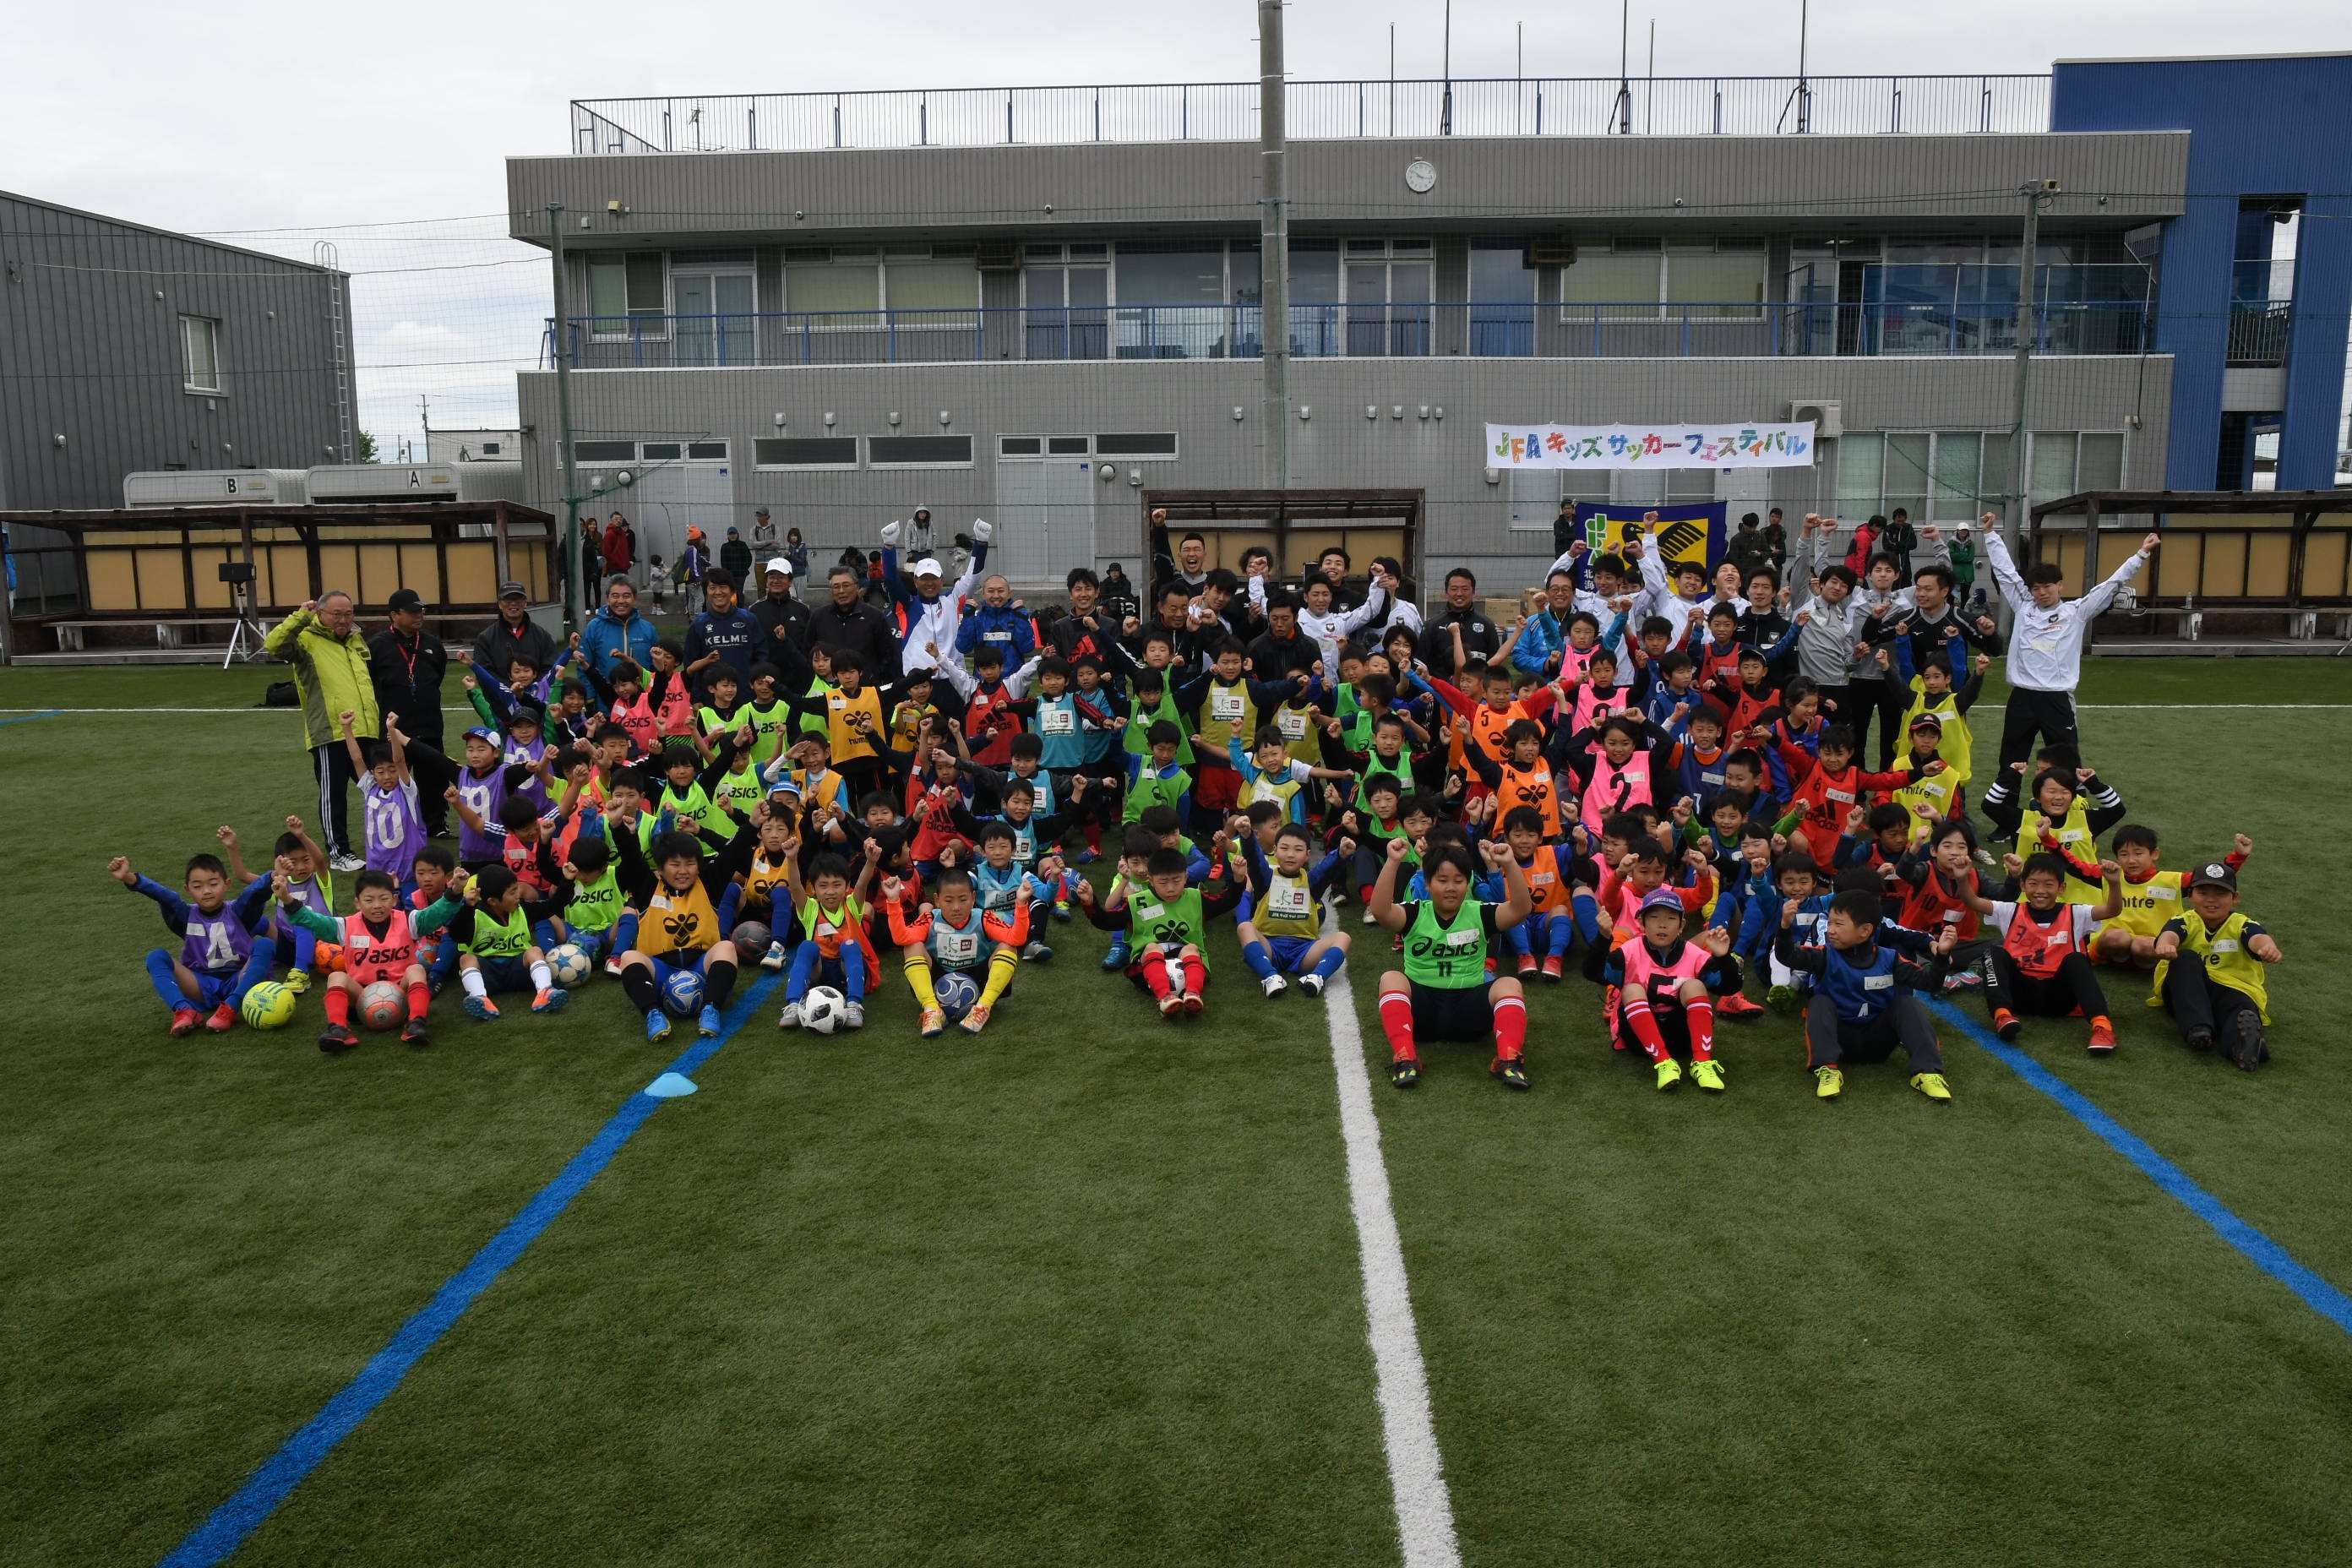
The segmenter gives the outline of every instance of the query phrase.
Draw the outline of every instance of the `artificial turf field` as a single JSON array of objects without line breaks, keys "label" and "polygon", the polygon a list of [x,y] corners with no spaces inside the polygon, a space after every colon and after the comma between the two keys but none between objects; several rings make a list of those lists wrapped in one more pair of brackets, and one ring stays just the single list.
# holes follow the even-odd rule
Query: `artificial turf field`
[{"label": "artificial turf field", "polygon": [[[668,1100],[236,1552],[239,1564],[1391,1563],[1401,1557],[1323,1005],[1259,999],[1222,927],[1204,1017],[1163,1026],[1126,983],[1096,968],[1105,940],[1081,922],[1021,979],[985,1037],[920,1042],[894,963],[861,1035],[779,1034],[765,990],[730,1009],[742,1027]],[[1465,1563],[2340,1563],[2352,1559],[2352,1338],[1995,1056],[1944,1026],[1953,1105],[1913,1094],[1898,1064],[1851,1071],[1842,1103],[1816,1103],[1795,1019],[1723,1025],[1729,1093],[1663,1095],[1602,1041],[1594,992],[1576,980],[1533,993],[1529,1095],[1494,1086],[1481,1049],[1426,1047],[1422,1088],[1391,1092],[1370,995],[1385,941],[1359,951],[1352,984],[1461,1559]],[[595,981],[562,1016],[472,1024],[445,999],[426,1053],[377,1037],[340,1060],[318,1053],[315,989],[289,1030],[173,1041],[139,963],[162,925],[103,871],[115,852],[164,882],[226,821],[255,845],[315,800],[292,711],[55,714],[67,708],[241,708],[257,700],[264,671],[0,671],[0,785],[19,805],[0,849],[9,1086],[0,1103],[0,1563],[159,1563],[325,1405],[688,1043],[648,1047],[612,981]],[[2336,856],[2314,839],[2352,759],[2352,668],[2296,661],[2091,661],[2084,750],[2181,865],[2242,829],[2257,840],[2243,906],[2280,938],[2271,1064],[2252,1076],[2186,1052],[2127,977],[2110,977],[2122,1050],[2088,1060],[2081,1024],[2029,1024],[2024,1050],[2324,1280],[2352,1287],[2352,1194]],[[2326,704],[2289,712],[2095,704]]]}]

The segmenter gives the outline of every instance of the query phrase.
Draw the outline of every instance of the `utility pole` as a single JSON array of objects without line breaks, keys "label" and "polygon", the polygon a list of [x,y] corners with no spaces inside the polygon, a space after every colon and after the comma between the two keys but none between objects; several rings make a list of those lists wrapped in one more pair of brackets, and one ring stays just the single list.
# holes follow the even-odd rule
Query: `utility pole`
[{"label": "utility pole", "polygon": [[2006,535],[2012,559],[2019,559],[2029,509],[2027,434],[2029,384],[2036,323],[2035,268],[2040,210],[2058,195],[2060,184],[2054,178],[2030,182],[2021,187],[2024,207],[2014,364],[2010,488]]},{"label": "utility pole", "polygon": [[565,623],[567,631],[578,630],[586,596],[584,552],[581,542],[577,512],[579,491],[573,446],[570,384],[571,362],[564,245],[562,218],[565,209],[560,203],[547,205],[552,264],[554,325],[551,337],[556,373],[561,482],[563,493],[563,527],[567,531],[557,559],[572,561],[564,587]]},{"label": "utility pole", "polygon": [[1442,71],[1444,82],[1439,131],[1440,136],[1451,136],[1453,128],[1453,97],[1450,65],[1451,22],[1451,0],[1445,0],[1444,11],[1442,57]]},{"label": "utility pole", "polygon": [[1261,263],[1262,418],[1265,440],[1265,482],[1269,489],[1283,489],[1289,486],[1287,379],[1290,348],[1286,253],[1286,106],[1282,0],[1258,0],[1261,78]]}]

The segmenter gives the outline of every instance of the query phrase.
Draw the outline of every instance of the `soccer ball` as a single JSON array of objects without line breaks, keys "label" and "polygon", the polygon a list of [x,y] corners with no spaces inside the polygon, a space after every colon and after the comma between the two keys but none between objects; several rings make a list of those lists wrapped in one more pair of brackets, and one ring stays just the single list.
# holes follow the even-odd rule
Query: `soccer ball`
[{"label": "soccer ball", "polygon": [[576,942],[564,942],[554,947],[545,954],[556,985],[567,989],[577,988],[589,981],[596,972],[596,966],[585,948]]},{"label": "soccer ball", "polygon": [[831,987],[820,986],[810,989],[803,999],[801,1018],[802,1027],[820,1035],[829,1035],[842,1025],[847,1000],[841,991]]},{"label": "soccer ball", "polygon": [[740,957],[746,962],[755,962],[767,952],[773,940],[772,929],[768,924],[755,921],[746,921],[736,926],[731,939]]},{"label": "soccer ball", "polygon": [[702,1005],[705,994],[703,977],[698,971],[682,970],[670,973],[661,985],[661,1002],[665,1010],[679,1019],[696,1016]]},{"label": "soccer ball", "polygon": [[941,976],[935,984],[935,994],[940,1006],[950,1021],[961,1021],[979,1001],[980,988],[971,973],[951,970]]},{"label": "soccer ball", "polygon": [[362,1022],[372,1030],[388,1030],[404,1023],[407,1012],[406,998],[401,987],[391,981],[379,981],[367,985],[360,994],[358,1010]]},{"label": "soccer ball", "polygon": [[285,1026],[293,1019],[297,1005],[296,993],[281,983],[265,982],[254,985],[247,994],[240,1009],[244,1022],[257,1029],[268,1030]]}]

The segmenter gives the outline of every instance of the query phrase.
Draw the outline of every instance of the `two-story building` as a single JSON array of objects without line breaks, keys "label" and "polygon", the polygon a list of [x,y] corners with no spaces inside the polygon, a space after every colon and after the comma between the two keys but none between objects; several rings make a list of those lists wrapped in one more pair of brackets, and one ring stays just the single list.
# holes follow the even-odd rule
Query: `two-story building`
[{"label": "two-story building", "polygon": [[[2033,288],[2028,484],[2034,500],[2096,488],[2246,486],[2259,438],[2276,432],[2280,488],[2332,483],[2352,279],[2352,226],[2351,167],[2352,57],[2059,64],[2050,76],[1678,81],[1294,82],[1289,86],[1287,483],[1422,490],[1424,558],[1511,581],[1549,558],[1549,523],[1563,499],[1696,500],[1956,521],[2008,500],[2020,287]],[[1140,489],[1268,483],[1255,84],[656,99],[574,105],[572,153],[509,161],[516,237],[547,244],[551,204],[565,252],[575,452],[586,480],[628,468],[618,501],[657,552],[698,521],[717,537],[765,505],[824,558],[928,504],[944,535],[983,515],[999,523],[999,562],[1018,581],[1055,579],[1072,564],[1138,560]],[[1816,465],[1780,469],[1497,472],[1485,455],[1486,423],[1790,420],[1819,421]],[[547,368],[520,377],[533,504],[561,508],[554,376]],[[2033,256],[2021,255],[2026,190],[2052,180]]]}]

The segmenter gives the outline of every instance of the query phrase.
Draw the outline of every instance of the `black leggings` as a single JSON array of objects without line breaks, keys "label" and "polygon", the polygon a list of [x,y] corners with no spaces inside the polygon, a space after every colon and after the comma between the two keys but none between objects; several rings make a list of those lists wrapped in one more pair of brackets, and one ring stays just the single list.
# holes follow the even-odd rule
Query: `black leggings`
[{"label": "black leggings", "polygon": [[2067,1016],[2078,1007],[2085,1017],[2105,1016],[2108,1008],[2091,959],[2079,952],[2067,954],[2053,976],[2034,976],[2022,973],[2011,953],[1998,945],[1989,951],[1985,963],[1988,1007],[2007,1010],[2019,1016]]}]

